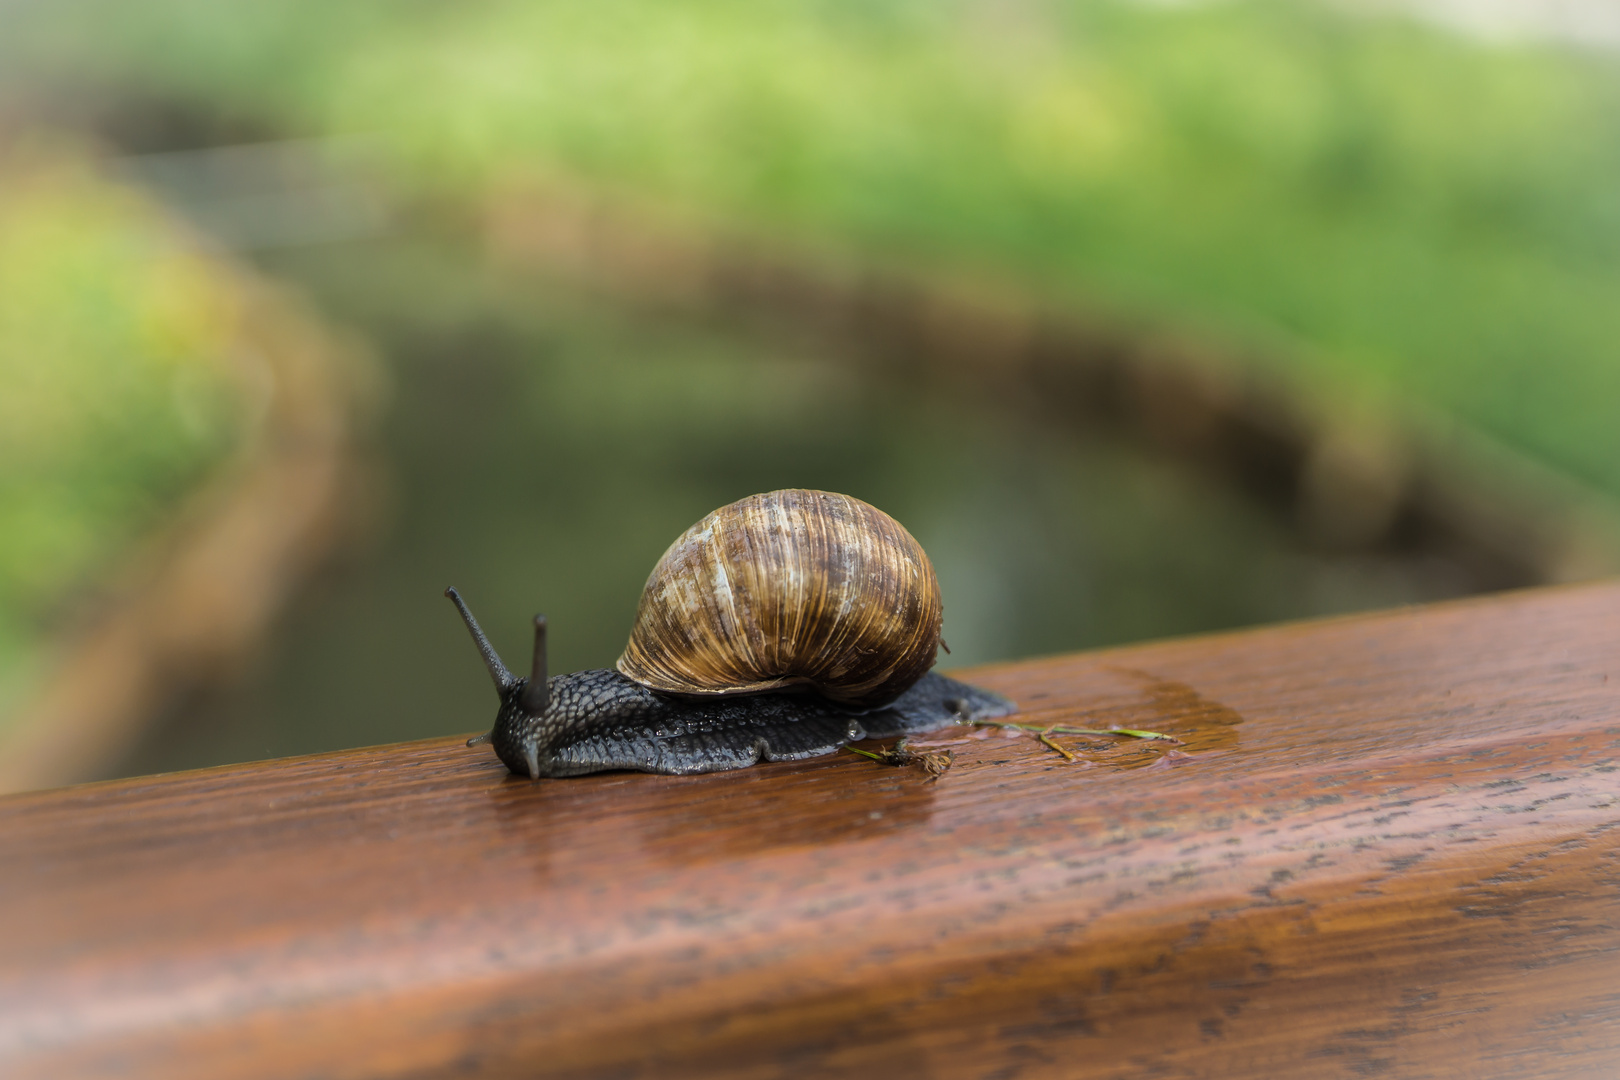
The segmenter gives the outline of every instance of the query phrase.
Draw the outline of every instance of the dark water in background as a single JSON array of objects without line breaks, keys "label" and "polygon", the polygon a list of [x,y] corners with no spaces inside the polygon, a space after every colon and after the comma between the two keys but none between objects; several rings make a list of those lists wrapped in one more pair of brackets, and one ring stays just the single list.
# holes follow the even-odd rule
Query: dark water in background
[{"label": "dark water in background", "polygon": [[859,365],[742,331],[634,315],[535,281],[506,280],[454,246],[400,239],[277,253],[265,268],[302,285],[331,319],[372,339],[393,387],[379,436],[389,475],[386,522],[374,544],[325,576],[295,604],[278,637],[242,680],[178,707],[118,772],[132,774],[478,730],[492,721],[496,698],[443,588],[458,585],[509,663],[524,663],[532,614],[549,614],[553,672],[611,665],[622,648],[645,577],[670,540],[712,508],[754,492],[795,485],[842,491],[876,504],[910,528],[933,558],[946,602],[947,667],[1434,598],[1446,585],[1413,567],[1311,554],[1288,523],[1229,488],[1115,436],[1055,428],[933,388],[864,377]]}]

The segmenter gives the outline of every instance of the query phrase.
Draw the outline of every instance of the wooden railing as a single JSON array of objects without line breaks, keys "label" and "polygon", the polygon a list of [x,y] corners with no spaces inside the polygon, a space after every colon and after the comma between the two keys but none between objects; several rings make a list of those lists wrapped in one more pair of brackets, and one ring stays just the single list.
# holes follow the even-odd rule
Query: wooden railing
[{"label": "wooden railing", "polygon": [[1019,699],[1030,722],[1162,729],[1184,746],[1053,736],[1075,762],[1026,734],[958,729],[930,742],[953,749],[956,764],[939,780],[847,754],[690,779],[622,774],[529,784],[452,738],[33,793],[0,800],[0,1074],[9,1077],[835,1077],[1605,1077],[1620,1075],[1620,584],[1595,584],[980,669],[971,677]]}]

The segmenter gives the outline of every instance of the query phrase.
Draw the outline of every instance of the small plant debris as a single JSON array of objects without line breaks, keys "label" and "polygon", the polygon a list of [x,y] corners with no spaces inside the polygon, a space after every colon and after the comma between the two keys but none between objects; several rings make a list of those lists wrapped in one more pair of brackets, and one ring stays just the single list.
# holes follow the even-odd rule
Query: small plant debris
[{"label": "small plant debris", "polygon": [[1162,733],[1137,729],[1120,728],[1098,729],[1084,729],[1059,725],[1043,726],[995,720],[971,720],[972,726],[1013,729],[1030,732],[1043,737],[1053,735],[1114,736],[1146,740],[1162,741],[1182,746],[1182,740]]},{"label": "small plant debris", "polygon": [[[970,721],[974,727],[1003,729],[1033,734],[1039,742],[1059,754],[1069,763],[1083,761],[1075,753],[1053,741],[1052,735],[1108,736],[1167,743],[1177,747],[1183,745],[1182,740],[1159,732],[1128,728],[1086,729],[1057,725],[1044,726],[996,720]],[[931,781],[936,780],[950,768],[955,757],[952,750],[918,752],[910,748],[907,739],[902,739],[894,747],[872,751],[850,746],[843,748],[879,763],[897,767],[917,766],[927,772]],[[1191,756],[1171,748],[1164,754],[1166,758],[1185,759]]]},{"label": "small plant debris", "polygon": [[1050,735],[1053,731],[1049,730],[1038,733],[1038,738],[1040,742],[1062,755],[1067,761],[1072,762],[1078,759],[1073,753],[1051,740]]},{"label": "small plant debris", "polygon": [[903,739],[893,747],[874,752],[847,745],[848,750],[877,762],[897,767],[917,766],[929,775],[930,782],[938,780],[951,766],[954,760],[954,753],[950,750],[918,752],[910,748],[907,739]]},{"label": "small plant debris", "polygon": [[[1040,743],[1061,755],[1070,763],[1080,760],[1073,752],[1053,741],[1052,735],[1113,736],[1140,740],[1165,742],[1176,746],[1183,745],[1181,740],[1165,734],[1146,730],[1121,728],[1097,729],[1086,729],[1057,725],[1040,726],[1007,721],[989,720],[970,721],[975,727],[997,728],[1034,734]],[[1179,753],[1173,750],[1168,753]]]}]

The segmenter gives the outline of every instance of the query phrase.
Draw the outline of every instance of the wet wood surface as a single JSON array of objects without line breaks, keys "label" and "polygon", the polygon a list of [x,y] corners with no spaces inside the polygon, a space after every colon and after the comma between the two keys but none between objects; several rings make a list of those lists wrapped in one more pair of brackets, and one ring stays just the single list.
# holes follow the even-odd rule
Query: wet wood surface
[{"label": "wet wood surface", "polygon": [[0,800],[0,1074],[9,1077],[981,1077],[1611,1077],[1620,1074],[1620,584],[1603,583],[1000,666],[972,677],[1019,699],[1032,722],[1163,729],[1185,740],[1180,748],[1057,735],[1074,762],[1024,734],[957,729],[926,741],[955,752],[955,766],[938,781],[848,754],[689,779],[620,774],[529,784],[453,738],[47,791]]}]

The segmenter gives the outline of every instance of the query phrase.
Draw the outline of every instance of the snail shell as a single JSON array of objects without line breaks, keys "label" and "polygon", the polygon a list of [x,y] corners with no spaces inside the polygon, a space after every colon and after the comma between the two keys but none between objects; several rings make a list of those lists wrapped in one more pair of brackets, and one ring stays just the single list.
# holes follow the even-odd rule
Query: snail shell
[{"label": "snail shell", "polygon": [[942,621],[942,601],[933,568],[919,543],[893,518],[859,499],[824,491],[788,489],[751,496],[714,511],[682,534],[661,557],[646,583],[629,643],[616,665],[619,673],[657,692],[694,697],[762,693],[803,683],[835,702],[871,709],[893,702],[934,666]]}]

